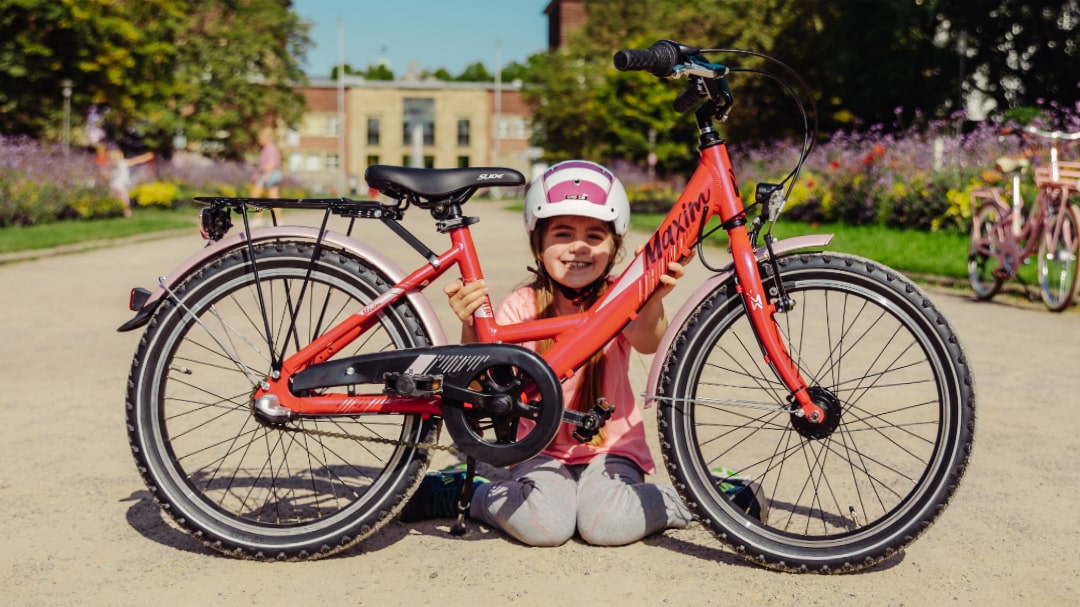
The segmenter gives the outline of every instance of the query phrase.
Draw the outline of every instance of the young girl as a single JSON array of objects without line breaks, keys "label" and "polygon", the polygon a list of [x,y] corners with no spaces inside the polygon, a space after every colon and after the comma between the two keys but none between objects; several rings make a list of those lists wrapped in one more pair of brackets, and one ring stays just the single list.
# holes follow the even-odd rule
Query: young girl
[{"label": "young girl", "polygon": [[[273,130],[264,127],[258,134],[258,142],[260,146],[256,172],[252,176],[251,198],[279,198],[282,175],[281,167],[282,163],[281,153],[273,140]],[[275,207],[271,210],[275,224],[279,224],[281,219],[281,209]]]},{"label": "young girl", "polygon": [[109,180],[109,187],[110,195],[120,200],[123,204],[124,208],[123,212],[124,216],[130,218],[132,214],[130,199],[131,178],[130,167],[151,161],[154,157],[153,153],[148,152],[131,158],[126,158],[121,150],[117,148],[111,148],[108,153],[108,158],[111,165]]},{"label": "young girl", "polygon": [[[659,288],[636,317],[608,346],[563,384],[565,406],[587,412],[601,396],[616,408],[612,416],[594,440],[584,445],[572,436],[573,428],[564,423],[549,446],[535,457],[512,468],[512,479],[477,484],[468,515],[501,531],[530,546],[559,546],[576,534],[590,545],[623,545],[664,529],[685,527],[692,517],[672,486],[644,483],[644,476],[655,472],[655,464],[648,449],[641,413],[635,402],[628,375],[630,347],[646,354],[654,353],[667,326],[662,300],[683,274],[683,266],[672,262]],[[534,280],[511,293],[499,307],[495,319],[502,324],[577,313],[597,300],[609,286],[609,273],[622,251],[622,242],[629,225],[629,205],[623,185],[606,168],[588,161],[568,161],[553,165],[526,195],[525,222],[536,264]],[[464,480],[461,471],[430,475],[402,514],[403,521],[454,515],[445,507]],[[477,341],[472,315],[489,294],[482,280],[465,285],[459,281],[446,287],[451,306],[462,322],[462,344]],[[552,344],[547,342],[521,344],[542,353]]]}]

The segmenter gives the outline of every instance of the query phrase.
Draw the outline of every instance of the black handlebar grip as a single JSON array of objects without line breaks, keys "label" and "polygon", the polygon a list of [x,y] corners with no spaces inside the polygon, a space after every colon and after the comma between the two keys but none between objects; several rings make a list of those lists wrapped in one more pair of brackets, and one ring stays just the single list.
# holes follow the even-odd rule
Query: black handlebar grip
[{"label": "black handlebar grip", "polygon": [[653,44],[649,49],[641,50],[619,50],[614,57],[614,66],[621,71],[647,71],[659,77],[667,77],[672,75],[674,68],[680,61],[680,54],[678,45],[670,40],[662,40]]}]

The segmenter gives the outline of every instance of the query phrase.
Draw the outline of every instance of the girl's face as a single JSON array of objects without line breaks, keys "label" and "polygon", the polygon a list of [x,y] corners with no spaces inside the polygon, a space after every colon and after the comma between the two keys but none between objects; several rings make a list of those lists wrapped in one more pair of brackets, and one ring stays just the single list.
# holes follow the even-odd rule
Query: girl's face
[{"label": "girl's face", "polygon": [[584,288],[602,276],[607,269],[615,251],[614,237],[607,223],[597,219],[579,216],[557,216],[547,221],[540,243],[540,259],[548,275],[560,284],[573,289]]}]

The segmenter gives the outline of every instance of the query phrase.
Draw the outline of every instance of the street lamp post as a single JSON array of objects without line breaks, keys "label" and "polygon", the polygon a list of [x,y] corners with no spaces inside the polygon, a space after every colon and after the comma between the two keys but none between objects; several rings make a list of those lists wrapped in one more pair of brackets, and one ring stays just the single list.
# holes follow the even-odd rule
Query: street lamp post
[{"label": "street lamp post", "polygon": [[64,101],[63,130],[63,147],[65,155],[69,152],[70,148],[71,97],[72,93],[73,81],[69,79],[63,79],[60,83],[62,89]]}]

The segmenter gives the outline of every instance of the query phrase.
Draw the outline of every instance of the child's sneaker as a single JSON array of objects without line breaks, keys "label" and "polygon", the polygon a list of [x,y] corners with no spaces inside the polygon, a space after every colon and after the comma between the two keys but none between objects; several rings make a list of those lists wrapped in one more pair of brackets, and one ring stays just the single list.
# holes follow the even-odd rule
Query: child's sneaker
[{"label": "child's sneaker", "polygon": [[711,470],[717,489],[728,497],[733,504],[748,514],[764,523],[767,517],[768,512],[766,504],[761,494],[761,489],[758,483],[737,478],[736,473],[725,468],[719,467]]},{"label": "child's sneaker", "polygon": [[[466,475],[466,464],[457,464],[435,472],[429,472],[400,514],[400,520],[404,522],[412,522],[437,518],[456,518],[458,514],[457,503]],[[473,489],[481,484],[489,482],[485,477],[474,476]]]}]

